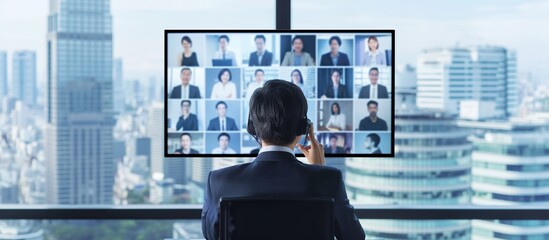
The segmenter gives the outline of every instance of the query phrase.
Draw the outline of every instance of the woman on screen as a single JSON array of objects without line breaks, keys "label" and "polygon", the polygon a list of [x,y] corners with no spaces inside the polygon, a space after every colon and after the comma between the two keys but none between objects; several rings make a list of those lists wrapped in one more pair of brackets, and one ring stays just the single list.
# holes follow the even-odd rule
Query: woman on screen
[{"label": "woman on screen", "polygon": [[294,69],[291,73],[292,84],[293,83],[296,85],[305,93],[304,88],[304,83],[302,74],[300,70],[298,69]]},{"label": "woman on screen", "polygon": [[327,128],[331,131],[341,131],[346,129],[346,117],[341,111],[340,105],[336,102],[333,102],[331,106],[331,115],[326,125]]},{"label": "woman on screen", "polygon": [[374,36],[370,36],[367,41],[367,45],[369,50],[366,53],[363,64],[361,64],[367,66],[376,65],[386,65],[386,57],[384,52],[383,51],[379,51],[379,43],[378,39]]},{"label": "woman on screen", "polygon": [[297,36],[292,39],[292,45],[293,51],[286,52],[282,64],[281,62],[281,66],[314,66],[314,60],[309,53],[303,51],[302,52],[304,43],[302,38],[298,36]]},{"label": "woman on screen", "polygon": [[192,42],[191,38],[187,36],[183,36],[181,42],[181,44],[183,48],[183,52],[177,55],[177,64],[179,64],[179,66],[185,66],[194,67],[199,66],[199,65],[196,52],[192,51]]},{"label": "woman on screen", "polygon": [[236,85],[232,82],[231,83],[232,77],[232,75],[230,70],[226,68],[224,68],[219,72],[218,77],[218,82],[214,84],[211,95],[211,99],[236,99],[237,97]]}]

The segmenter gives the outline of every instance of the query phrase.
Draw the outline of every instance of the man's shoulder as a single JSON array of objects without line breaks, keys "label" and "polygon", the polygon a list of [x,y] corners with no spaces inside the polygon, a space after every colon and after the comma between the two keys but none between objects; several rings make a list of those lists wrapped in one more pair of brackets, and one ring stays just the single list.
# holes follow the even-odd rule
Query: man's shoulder
[{"label": "man's shoulder", "polygon": [[215,170],[212,170],[211,173],[210,172],[212,178],[223,178],[224,176],[231,175],[238,173],[242,171],[248,167],[251,163],[242,163],[244,164],[240,164],[223,168]]}]

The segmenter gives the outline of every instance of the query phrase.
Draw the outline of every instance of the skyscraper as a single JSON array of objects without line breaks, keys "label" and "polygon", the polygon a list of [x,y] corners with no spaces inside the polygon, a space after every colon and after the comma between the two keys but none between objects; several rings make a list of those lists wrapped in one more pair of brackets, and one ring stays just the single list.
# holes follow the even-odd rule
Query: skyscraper
[{"label": "skyscraper", "polygon": [[153,102],[149,109],[147,133],[151,139],[151,153],[150,168],[151,174],[158,173],[164,173],[164,135],[165,137],[164,130],[165,132],[164,125],[165,120],[164,117],[164,104],[161,102]]},{"label": "skyscraper", "polygon": [[123,69],[123,63],[122,59],[118,58],[114,59],[113,68],[113,92],[114,100],[113,98],[114,104],[114,110],[119,113],[121,113],[124,109],[125,103],[124,105],[125,98],[124,94]]},{"label": "skyscraper", "polygon": [[[472,203],[480,205],[542,205],[546,206],[549,202],[549,124],[545,123],[502,121],[460,121],[459,125],[465,128],[473,129],[475,133],[472,137],[474,148],[472,156],[472,188],[473,192]],[[473,237],[477,239],[549,239],[549,220],[472,220]]]},{"label": "skyscraper", "polygon": [[[349,198],[354,204],[432,205],[448,205],[467,204],[470,200],[470,166],[471,144],[467,142],[467,134],[458,128],[454,119],[437,113],[417,109],[415,102],[415,80],[412,67],[408,67],[397,71],[396,80],[401,84],[396,88],[395,121],[395,158],[371,158],[365,159],[349,158],[346,162],[346,181]],[[364,220],[362,225],[368,238],[383,239],[469,239],[470,233],[470,220]]]},{"label": "skyscraper", "polygon": [[455,114],[459,112],[459,101],[464,100],[471,100],[490,101],[496,104],[496,115],[500,117],[515,115],[518,110],[518,99],[516,57],[514,52],[501,47],[483,46],[474,46],[472,47],[439,48],[426,50],[418,56],[417,77],[417,83],[418,87],[417,102],[418,107]]},{"label": "skyscraper", "polygon": [[113,204],[114,167],[113,154],[113,133],[114,121],[113,117],[112,74],[112,29],[109,0],[66,0],[62,1],[51,0],[48,19],[47,50],[48,59],[47,94],[47,136],[45,140],[48,172],[47,197],[48,203],[67,204]]},{"label": "skyscraper", "polygon": [[33,51],[29,51],[24,50],[20,51],[15,51],[12,56],[12,76],[9,93],[11,97],[18,99],[25,103],[26,105],[31,106],[36,104],[37,91],[36,58],[36,53]]},{"label": "skyscraper", "polygon": [[7,55],[6,51],[0,51],[0,100],[5,96],[9,93],[8,92],[7,65]]}]

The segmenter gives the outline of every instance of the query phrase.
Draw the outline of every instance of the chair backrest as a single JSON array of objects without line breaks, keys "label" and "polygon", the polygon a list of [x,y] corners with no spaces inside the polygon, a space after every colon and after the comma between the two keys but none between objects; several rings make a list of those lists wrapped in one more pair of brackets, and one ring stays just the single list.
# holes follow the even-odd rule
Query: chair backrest
[{"label": "chair backrest", "polygon": [[299,239],[334,240],[334,210],[332,198],[303,198],[299,199],[291,198],[284,198],[232,197],[230,198],[221,198],[220,205],[219,232],[221,240],[246,240],[251,239],[255,240],[282,239],[288,240],[293,239]]}]

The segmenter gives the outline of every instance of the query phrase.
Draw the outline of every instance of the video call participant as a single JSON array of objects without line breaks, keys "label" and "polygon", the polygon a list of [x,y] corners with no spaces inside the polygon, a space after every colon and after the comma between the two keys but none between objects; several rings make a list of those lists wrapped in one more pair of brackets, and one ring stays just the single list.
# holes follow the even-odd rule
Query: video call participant
[{"label": "video call participant", "polygon": [[229,46],[228,46],[230,41],[229,37],[226,35],[222,35],[218,37],[219,51],[215,52],[213,60],[214,59],[219,59],[224,60],[231,59],[232,61],[232,65],[230,66],[237,66],[237,62],[235,53],[233,51],[229,50]]},{"label": "video call participant", "polygon": [[341,39],[337,36],[332,36],[329,40],[329,44],[331,51],[322,55],[321,59],[320,66],[350,66],[350,62],[348,57],[347,54],[343,53],[344,52],[339,52],[339,47],[340,47],[342,43]]},{"label": "video call participant", "polygon": [[303,51],[303,49],[304,43],[302,38],[298,36],[297,36],[292,39],[292,45],[293,51],[286,52],[282,62],[280,66],[313,66],[315,65],[314,60],[309,53]]},{"label": "video call participant", "polygon": [[382,153],[380,149],[378,147],[380,143],[380,137],[378,134],[374,133],[371,133],[367,135],[364,145],[366,149],[367,152],[365,153],[376,154],[380,154]]},{"label": "video call participant", "polygon": [[334,135],[330,135],[329,140],[329,146],[325,146],[324,151],[325,153],[334,154],[341,154],[345,153],[345,151],[343,147],[337,146],[337,137]]},{"label": "video call participant", "polygon": [[[206,239],[219,239],[218,205],[221,197],[228,196],[254,197],[258,196],[267,197],[284,196],[288,198],[334,198],[334,205],[335,235],[338,240],[359,239],[365,239],[365,234],[348,200],[341,172],[335,168],[323,166],[325,161],[323,147],[316,139],[312,125],[308,126],[306,116],[308,108],[306,98],[302,92],[296,85],[284,80],[270,80],[261,88],[254,92],[250,102],[250,109],[248,131],[251,135],[256,137],[262,146],[256,159],[252,162],[229,167],[209,172],[204,197],[204,205],[202,211],[202,226],[203,234]],[[292,150],[296,144],[306,157],[309,164],[299,161],[294,155]],[[311,145],[306,147],[296,143],[307,131]]]},{"label": "video call participant", "polygon": [[265,49],[265,47],[266,39],[264,35],[256,35],[254,39],[257,50],[256,51],[251,53],[249,59],[249,66],[270,66],[272,65],[273,57],[272,53],[271,53]]},{"label": "video call participant", "polygon": [[296,85],[305,93],[303,77],[301,71],[298,69],[294,69],[291,73],[291,81]]},{"label": "video call participant", "polygon": [[169,97],[171,99],[197,99],[201,98],[201,96],[200,91],[198,87],[191,84],[190,85],[190,81],[192,74],[192,72],[190,68],[183,68],[180,72],[181,85],[178,85],[172,89],[172,90]]},{"label": "video call participant", "polygon": [[375,99],[389,98],[388,92],[386,87],[384,85],[378,84],[379,74],[379,69],[375,67],[374,67],[369,70],[369,74],[370,84],[366,86],[364,86],[360,89],[359,96],[358,98]]},{"label": "video call participant", "polygon": [[175,150],[174,153],[177,154],[197,154],[200,153],[196,150],[191,148],[192,142],[192,138],[190,134],[188,133],[182,133],[180,137],[181,144],[181,148]]},{"label": "video call participant", "polygon": [[223,101],[219,101],[216,105],[216,110],[218,114],[218,117],[216,117],[210,120],[207,130],[212,131],[236,131],[239,129],[238,128],[234,119],[226,116],[226,113],[228,108],[227,104]]},{"label": "video call participant", "polygon": [[379,50],[379,43],[378,39],[374,36],[372,36],[368,38],[367,42],[368,48],[370,50],[367,51],[364,59],[362,65],[370,66],[373,65],[386,65],[386,57],[384,52],[377,51]]},{"label": "video call participant", "polygon": [[182,100],[181,103],[181,109],[182,115],[180,116],[178,121],[176,125],[176,131],[182,130],[185,131],[197,131],[198,129],[198,123],[197,116],[194,114],[190,113],[191,101],[189,100]]},{"label": "video call participant", "polygon": [[192,51],[192,42],[191,38],[187,36],[183,36],[181,42],[181,44],[183,48],[184,49],[182,53],[177,55],[177,62],[179,66],[185,66],[194,67],[199,66],[199,65],[196,52]]},{"label": "video call participant", "polygon": [[326,126],[329,130],[341,131],[346,129],[346,118],[345,114],[341,113],[341,109],[339,104],[337,102],[333,102],[331,106],[331,114]]},{"label": "video call participant", "polygon": [[331,76],[331,80],[328,84],[325,91],[324,95],[320,97],[324,99],[327,98],[350,98],[350,96],[347,91],[347,89],[345,85],[340,83],[341,78],[341,74],[339,70],[333,70],[330,75]]},{"label": "video call participant", "polygon": [[367,104],[369,115],[361,120],[359,124],[359,130],[362,131],[387,131],[388,127],[386,121],[382,119],[377,116],[378,107],[378,103],[376,101],[370,100]]},{"label": "video call participant", "polygon": [[231,148],[229,147],[230,141],[231,139],[229,134],[225,133],[220,133],[218,136],[218,144],[219,146],[213,149],[212,152],[214,154],[236,154],[237,152]]},{"label": "video call participant", "polygon": [[226,68],[222,69],[221,69],[218,75],[218,82],[214,84],[213,89],[212,87],[211,99],[236,99],[237,97],[237,92],[236,85],[232,82],[232,74],[230,70]]},{"label": "video call participant", "polygon": [[246,90],[246,96],[245,94],[246,99],[250,99],[254,91],[258,88],[262,87],[264,84],[265,83],[264,78],[265,73],[264,72],[262,69],[257,69],[254,74],[255,79],[256,80],[249,83]]}]

